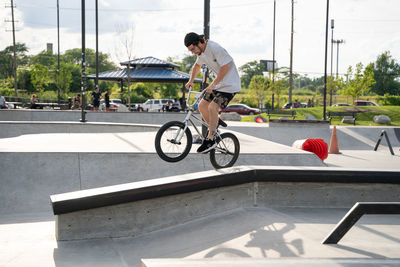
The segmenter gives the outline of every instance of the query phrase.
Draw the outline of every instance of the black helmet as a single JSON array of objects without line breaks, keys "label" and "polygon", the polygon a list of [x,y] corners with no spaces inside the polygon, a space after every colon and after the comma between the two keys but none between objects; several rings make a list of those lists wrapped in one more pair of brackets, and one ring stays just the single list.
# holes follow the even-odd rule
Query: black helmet
[{"label": "black helmet", "polygon": [[199,42],[204,43],[204,35],[198,35],[197,33],[191,32],[189,33],[187,33],[184,39],[184,43],[186,47],[189,47],[191,45],[197,45]]}]

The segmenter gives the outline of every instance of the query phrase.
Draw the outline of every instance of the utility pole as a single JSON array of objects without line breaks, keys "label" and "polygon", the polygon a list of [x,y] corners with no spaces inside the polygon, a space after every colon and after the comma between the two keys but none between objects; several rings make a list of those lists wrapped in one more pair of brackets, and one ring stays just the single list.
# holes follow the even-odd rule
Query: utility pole
[{"label": "utility pole", "polygon": [[[331,19],[331,28],[332,32],[331,37],[331,73],[330,75],[333,82],[333,47],[334,43],[333,36],[334,23],[334,19]],[[332,104],[333,92],[334,91],[330,90],[330,99],[329,103],[330,107]]]},{"label": "utility pole", "polygon": [[17,66],[16,47],[15,28],[14,9],[14,5],[13,0],[11,0],[11,11],[12,17],[11,21],[7,20],[4,22],[11,22],[12,24],[13,45],[13,69],[14,83],[15,97],[19,96],[18,95],[17,84]]},{"label": "utility pole", "polygon": [[[98,58],[98,0],[95,0],[95,25],[96,45],[96,70],[95,85],[95,89],[99,88],[98,87],[98,76],[99,72],[98,63],[99,65]],[[129,107],[130,109],[130,106]]]},{"label": "utility pole", "polygon": [[292,0],[291,21],[291,40],[290,59],[290,64],[289,83],[289,103],[292,103],[292,98],[293,80],[293,44],[294,26],[294,0]]},{"label": "utility pole", "polygon": [[338,79],[338,74],[339,58],[339,44],[341,44],[345,42],[342,38],[341,40],[333,40],[333,42],[337,44],[337,62],[336,75],[336,79]]},{"label": "utility pole", "polygon": [[[272,75],[272,86],[274,86],[275,78],[275,31],[276,13],[276,0],[274,0],[274,4],[273,27],[273,58]],[[272,110],[274,110],[274,93],[272,93]]]}]

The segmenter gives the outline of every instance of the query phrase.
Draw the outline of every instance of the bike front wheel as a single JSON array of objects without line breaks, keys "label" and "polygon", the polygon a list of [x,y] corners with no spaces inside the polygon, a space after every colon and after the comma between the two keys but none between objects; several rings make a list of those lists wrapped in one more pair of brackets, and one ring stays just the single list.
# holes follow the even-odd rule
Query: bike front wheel
[{"label": "bike front wheel", "polygon": [[192,135],[188,127],[185,131],[185,124],[179,121],[172,121],[163,125],[158,131],[155,140],[155,145],[156,151],[160,158],[168,162],[177,162],[185,158],[188,154],[192,146]]},{"label": "bike front wheel", "polygon": [[213,167],[217,169],[230,167],[234,165],[238,158],[240,150],[240,146],[239,141],[235,135],[231,133],[223,133],[217,139],[217,143],[218,143],[216,148],[210,152],[210,160]]}]

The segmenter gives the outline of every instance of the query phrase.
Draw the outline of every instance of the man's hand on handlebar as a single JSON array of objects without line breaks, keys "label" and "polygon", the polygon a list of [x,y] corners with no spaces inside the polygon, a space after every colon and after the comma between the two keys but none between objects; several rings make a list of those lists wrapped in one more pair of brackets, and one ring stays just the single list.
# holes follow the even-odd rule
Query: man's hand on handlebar
[{"label": "man's hand on handlebar", "polygon": [[185,84],[185,86],[189,91],[190,87],[193,87],[194,83],[193,81],[189,81],[189,82]]}]

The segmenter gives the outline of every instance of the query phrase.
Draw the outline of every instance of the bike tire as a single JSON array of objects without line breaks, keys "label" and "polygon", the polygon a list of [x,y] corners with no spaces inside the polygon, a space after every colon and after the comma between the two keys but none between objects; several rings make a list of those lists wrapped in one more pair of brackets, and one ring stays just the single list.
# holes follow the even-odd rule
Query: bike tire
[{"label": "bike tire", "polygon": [[240,149],[240,145],[239,141],[235,135],[231,133],[222,133],[219,139],[217,136],[217,146],[214,150],[210,151],[210,159],[211,163],[215,169],[227,168],[233,166],[237,160],[239,156]]},{"label": "bike tire", "polygon": [[155,145],[156,151],[160,158],[168,162],[177,162],[185,158],[188,154],[192,146],[192,135],[188,127],[184,132],[180,144],[174,143],[178,131],[182,131],[185,127],[185,123],[178,121],[172,121],[163,125],[158,131],[156,135],[155,141]]}]

